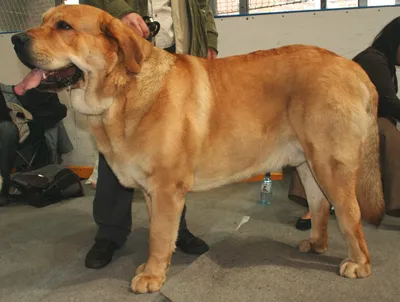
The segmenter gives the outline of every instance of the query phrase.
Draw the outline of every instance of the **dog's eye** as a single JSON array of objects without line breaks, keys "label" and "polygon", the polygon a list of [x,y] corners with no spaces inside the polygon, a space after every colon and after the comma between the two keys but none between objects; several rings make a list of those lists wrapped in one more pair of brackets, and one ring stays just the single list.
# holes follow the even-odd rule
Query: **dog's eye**
[{"label": "dog's eye", "polygon": [[58,21],[56,25],[56,28],[59,29],[68,30],[73,28],[67,23],[68,22],[63,21]]}]

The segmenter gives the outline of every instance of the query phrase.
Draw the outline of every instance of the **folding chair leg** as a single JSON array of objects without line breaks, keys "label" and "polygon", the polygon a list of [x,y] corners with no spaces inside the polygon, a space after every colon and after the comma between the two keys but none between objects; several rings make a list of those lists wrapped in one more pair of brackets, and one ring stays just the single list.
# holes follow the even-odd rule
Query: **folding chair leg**
[{"label": "folding chair leg", "polygon": [[17,152],[17,153],[19,156],[24,162],[26,164],[30,167],[31,167],[32,160],[31,162],[28,162],[22,154],[18,151]]}]

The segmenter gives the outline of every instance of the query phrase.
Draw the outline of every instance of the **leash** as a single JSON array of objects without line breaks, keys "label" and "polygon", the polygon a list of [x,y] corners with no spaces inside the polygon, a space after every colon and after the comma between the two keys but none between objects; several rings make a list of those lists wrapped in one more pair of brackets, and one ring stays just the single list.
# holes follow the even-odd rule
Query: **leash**
[{"label": "leash", "polygon": [[153,38],[157,35],[160,29],[160,23],[156,21],[154,21],[152,17],[148,16],[142,16],[143,19],[149,29],[150,33],[148,38],[146,39],[151,42]]},{"label": "leash", "polygon": [[[160,29],[160,23],[156,21],[154,21],[153,16],[153,5],[152,0],[150,0],[149,3],[150,3],[151,11],[150,16],[144,16],[142,17],[144,21],[149,29],[150,33],[148,38],[146,39],[151,42],[152,42],[153,38],[157,35]],[[154,44],[155,46],[155,42],[154,40]]]}]

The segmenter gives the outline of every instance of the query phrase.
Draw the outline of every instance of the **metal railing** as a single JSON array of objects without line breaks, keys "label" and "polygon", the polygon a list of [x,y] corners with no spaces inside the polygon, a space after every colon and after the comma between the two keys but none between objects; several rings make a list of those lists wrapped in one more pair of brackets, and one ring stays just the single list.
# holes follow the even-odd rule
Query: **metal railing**
[{"label": "metal railing", "polygon": [[232,15],[237,15],[257,13],[280,12],[314,10],[329,9],[348,8],[352,8],[372,6],[381,6],[398,5],[400,4],[400,0],[210,0],[215,16]]},{"label": "metal railing", "polygon": [[12,32],[24,30],[37,25],[41,23],[43,13],[49,9],[55,6],[55,0],[0,0],[0,32]]}]

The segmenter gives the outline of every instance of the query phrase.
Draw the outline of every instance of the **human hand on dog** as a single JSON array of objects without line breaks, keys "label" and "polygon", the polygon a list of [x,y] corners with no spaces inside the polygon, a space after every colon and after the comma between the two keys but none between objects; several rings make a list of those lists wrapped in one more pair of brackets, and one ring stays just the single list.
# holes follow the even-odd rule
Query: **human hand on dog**
[{"label": "human hand on dog", "polygon": [[217,53],[213,48],[209,48],[208,51],[208,59],[216,59],[217,55]]},{"label": "human hand on dog", "polygon": [[128,25],[136,31],[136,33],[143,37],[147,39],[150,33],[149,29],[143,19],[139,14],[134,13],[131,13],[124,15],[121,19],[122,22]]}]

